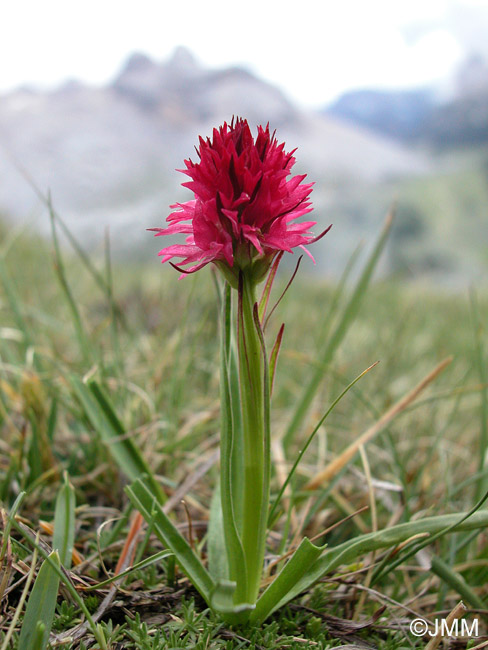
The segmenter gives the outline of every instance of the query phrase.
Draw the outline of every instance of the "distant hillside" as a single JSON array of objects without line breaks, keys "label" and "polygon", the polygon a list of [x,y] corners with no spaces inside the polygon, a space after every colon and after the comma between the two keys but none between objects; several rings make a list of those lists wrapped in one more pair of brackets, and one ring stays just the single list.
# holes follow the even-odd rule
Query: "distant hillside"
[{"label": "distant hillside", "polygon": [[424,132],[426,120],[430,117],[435,106],[431,89],[425,89],[398,91],[363,89],[345,93],[323,112],[328,115],[346,120],[350,123],[360,125],[378,133],[384,135],[407,142],[416,141]]},{"label": "distant hillside", "polygon": [[[49,220],[46,208],[29,185],[29,176],[45,195],[49,191],[56,209],[87,248],[102,247],[106,230],[110,232],[114,256],[155,258],[161,244],[145,228],[163,225],[173,202],[191,199],[191,192],[181,187],[183,159],[194,156],[199,135],[211,137],[212,129],[234,115],[246,116],[253,127],[268,122],[289,149],[297,148],[296,173],[306,173],[315,184],[312,196],[317,229],[333,224],[332,234],[315,245],[316,273],[340,274],[346,260],[361,239],[370,246],[392,201],[398,200],[398,225],[392,240],[389,267],[415,277],[417,273],[436,273],[445,281],[452,274],[468,275],[484,265],[483,236],[485,173],[477,168],[463,176],[444,176],[443,158],[424,153],[427,149],[392,139],[397,127],[406,135],[422,111],[426,111],[430,98],[414,93],[398,98],[383,96],[380,101],[393,103],[393,121],[388,122],[375,96],[363,94],[355,106],[356,115],[362,112],[363,120],[359,125],[335,115],[303,110],[291,102],[279,89],[239,67],[212,70],[201,66],[188,50],[178,49],[170,59],[159,63],[139,53],[131,56],[111,83],[99,88],[72,81],[47,93],[24,88],[0,97],[0,218],[48,233]],[[454,252],[471,246],[478,251],[467,265]],[[452,224],[464,224],[465,247],[458,229],[444,227],[448,207]],[[426,201],[434,174],[440,174],[435,198]],[[374,134],[368,116],[383,115],[377,123],[384,131]],[[466,214],[470,214],[470,235],[466,234]],[[480,87],[471,80],[469,88]],[[430,224],[438,224],[435,234]]]},{"label": "distant hillside", "polygon": [[322,112],[326,115],[345,120],[350,124],[367,128],[378,134],[390,137],[407,144],[425,144],[436,149],[463,148],[488,144],[488,63],[477,56],[465,62],[452,81],[452,90],[447,99],[439,99],[434,88],[392,91],[365,89],[347,92]]},{"label": "distant hillside", "polygon": [[404,146],[335,119],[299,109],[276,87],[237,67],[215,70],[203,68],[188,51],[180,48],[169,61],[156,62],[141,54],[132,55],[112,83],[104,87],[91,87],[74,81],[49,92],[21,89],[0,98],[0,212],[15,219],[39,216],[41,223],[47,224],[45,210],[15,165],[22,167],[44,193],[50,190],[56,207],[76,231],[99,241],[108,225],[118,241],[117,249],[133,245],[134,237],[146,237],[144,228],[161,224],[170,210],[167,205],[190,195],[179,186],[183,178],[174,170],[181,168],[185,157],[191,156],[199,135],[211,135],[212,128],[235,115],[245,116],[253,126],[268,122],[290,149],[297,147],[297,169],[308,173],[310,179],[318,182],[313,196],[318,207],[329,204],[337,185],[345,182],[372,183],[383,179],[419,173],[428,168],[428,160]]},{"label": "distant hillside", "polygon": [[425,120],[421,137],[435,147],[439,149],[446,149],[488,146],[488,76],[487,74],[486,86],[478,88],[476,92],[459,96],[449,102],[436,107]]}]

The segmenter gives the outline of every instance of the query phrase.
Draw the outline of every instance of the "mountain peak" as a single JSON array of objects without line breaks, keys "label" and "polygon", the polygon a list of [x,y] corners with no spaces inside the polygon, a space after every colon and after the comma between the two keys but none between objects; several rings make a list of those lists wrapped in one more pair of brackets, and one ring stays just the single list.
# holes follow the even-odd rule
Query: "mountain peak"
[{"label": "mountain peak", "polygon": [[124,76],[143,73],[149,70],[157,68],[157,64],[147,55],[141,52],[134,52],[127,58],[117,79],[119,79]]},{"label": "mountain peak", "polygon": [[174,49],[172,54],[166,63],[166,67],[182,69],[197,68],[198,66],[197,61],[194,55],[187,47],[183,46],[179,46]]},{"label": "mountain peak", "polygon": [[201,69],[191,51],[181,46],[175,49],[169,59],[162,63],[156,62],[144,53],[138,52],[132,54],[126,61],[120,73],[115,79],[112,85],[116,91],[123,94],[147,108],[154,108],[159,105],[162,99],[176,87],[186,84],[188,79],[192,79],[200,75]]}]

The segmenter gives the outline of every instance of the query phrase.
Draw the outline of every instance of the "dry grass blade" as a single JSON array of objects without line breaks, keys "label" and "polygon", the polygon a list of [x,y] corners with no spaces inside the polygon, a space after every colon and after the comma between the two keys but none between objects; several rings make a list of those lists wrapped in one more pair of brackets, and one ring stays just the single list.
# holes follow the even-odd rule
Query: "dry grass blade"
[{"label": "dry grass blade", "polygon": [[[374,487],[373,489],[371,472],[369,463],[364,446],[362,444],[359,450],[360,452],[366,479],[369,496],[372,526],[372,532],[377,532],[378,528],[377,514]],[[364,590],[360,596],[354,612],[353,620],[357,621],[361,613],[365,603],[366,597],[366,593]],[[376,553],[373,551],[371,556],[369,568],[365,578],[364,584],[369,587],[374,570]]]},{"label": "dry grass blade", "polygon": [[[268,525],[272,524],[274,514],[286,489],[303,457],[320,428],[323,425],[327,418],[336,406],[353,386],[363,377],[375,367],[380,362],[375,362],[358,375],[340,394],[332,403],[318,422],[297,456],[295,461],[285,481],[282,485],[268,515]],[[283,446],[285,446],[285,442],[283,438]]]},{"label": "dry grass blade", "polygon": [[[386,605],[380,606],[369,618],[359,622],[338,618],[338,617],[323,613],[307,606],[291,604],[289,609],[307,612],[321,618],[326,624],[329,632],[341,638],[345,637],[350,639],[352,635],[363,630],[370,628],[375,625],[386,609]],[[357,639],[359,643],[363,639]],[[364,648],[369,646],[360,646]]]},{"label": "dry grass blade", "polygon": [[12,562],[11,543],[8,528],[8,518],[5,509],[0,509],[0,515],[2,522],[2,526],[4,533],[4,538],[0,552],[0,603],[6,594],[6,590],[10,581],[12,570]]},{"label": "dry grass blade", "polygon": [[[271,449],[273,457],[273,465],[275,469],[279,485],[285,485],[287,480],[286,459],[283,447],[281,440],[276,439],[272,441]],[[283,507],[285,511],[288,511],[292,494],[290,485],[286,485],[283,495]],[[290,514],[291,528],[296,530],[297,526],[297,517],[295,508],[292,508]]]},{"label": "dry grass blade", "polygon": [[471,647],[471,650],[480,650],[483,648],[484,648],[488,647],[488,640],[486,640],[479,644]]},{"label": "dry grass blade", "polygon": [[[26,582],[13,617],[2,644],[0,650],[7,650],[12,636],[28,595],[31,583],[34,577],[37,560],[37,550],[35,547],[33,554],[29,571]],[[40,537],[37,534],[36,543]]]},{"label": "dry grass blade", "polygon": [[[463,616],[467,608],[461,600],[456,606],[449,614],[446,619],[447,626],[450,628],[452,624]],[[442,629],[436,636],[432,637],[425,647],[425,650],[434,650],[438,647],[442,640],[444,635]]]},{"label": "dry grass blade", "polygon": [[328,466],[314,477],[306,484],[305,489],[312,490],[316,489],[323,484],[329,482],[354,456],[359,451],[360,447],[366,444],[387,426],[413,402],[418,396],[452,361],[453,357],[448,357],[437,366],[413,389],[406,395],[393,405],[375,424],[370,427],[360,436],[344,450],[340,456],[332,461]]},{"label": "dry grass blade", "polygon": [[178,486],[172,495],[163,506],[163,511],[167,514],[177,505],[181,502],[181,501],[194,486],[209,470],[217,461],[219,458],[220,450],[215,450],[209,457],[209,458],[196,467],[196,469],[188,475],[186,479]]},{"label": "dry grass blade", "polygon": [[328,367],[342,342],[348,330],[356,318],[378,260],[386,244],[393,220],[393,209],[387,216],[380,236],[364,268],[332,334],[318,352],[317,363],[306,384],[302,396],[298,401],[290,422],[283,438],[285,450],[289,447],[297,432],[302,425],[324,376],[324,369]]}]

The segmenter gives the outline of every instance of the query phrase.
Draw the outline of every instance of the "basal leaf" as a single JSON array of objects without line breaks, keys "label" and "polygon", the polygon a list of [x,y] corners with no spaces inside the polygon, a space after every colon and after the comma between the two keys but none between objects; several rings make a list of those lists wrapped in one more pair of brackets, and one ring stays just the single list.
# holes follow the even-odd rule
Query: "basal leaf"
[{"label": "basal leaf", "polygon": [[277,608],[279,604],[307,571],[312,563],[317,559],[324,550],[325,546],[319,547],[311,543],[308,538],[304,538],[295,552],[277,576],[259,598],[255,609],[250,616],[250,623],[259,623],[266,619]]}]

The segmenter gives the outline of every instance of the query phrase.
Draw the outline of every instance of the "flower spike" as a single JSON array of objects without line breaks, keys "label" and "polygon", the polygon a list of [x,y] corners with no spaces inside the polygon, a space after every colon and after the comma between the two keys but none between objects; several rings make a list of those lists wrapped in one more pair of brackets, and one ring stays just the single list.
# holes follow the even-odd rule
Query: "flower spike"
[{"label": "flower spike", "polygon": [[195,199],[170,206],[175,210],[167,217],[168,227],[151,229],[157,236],[186,234],[186,243],[168,246],[159,252],[163,263],[176,258],[181,258],[180,265],[190,264],[188,271],[193,272],[211,263],[216,264],[236,288],[239,270],[251,271],[256,283],[262,280],[276,257],[284,251],[291,252],[297,247],[303,248],[323,236],[326,231],[315,238],[310,229],[317,223],[313,221],[297,221],[312,210],[310,199],[313,183],[305,183],[305,174],[288,178],[295,161],[294,150],[287,154],[268,126],[258,126],[256,138],[252,135],[247,121],[241,118],[232,118],[231,122],[213,130],[212,138],[200,138],[197,150],[198,162],[185,159],[185,169],[181,170],[190,180],[182,184],[193,192]]}]

